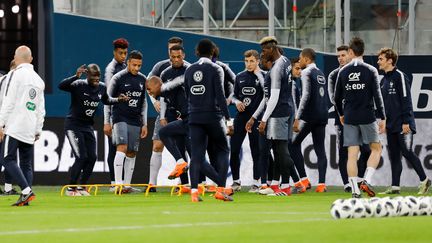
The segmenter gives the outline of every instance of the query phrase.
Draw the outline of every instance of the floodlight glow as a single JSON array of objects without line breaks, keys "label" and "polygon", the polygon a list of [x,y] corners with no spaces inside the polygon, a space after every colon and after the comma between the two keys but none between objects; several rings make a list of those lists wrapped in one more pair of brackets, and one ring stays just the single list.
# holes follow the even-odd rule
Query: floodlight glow
[{"label": "floodlight glow", "polygon": [[20,5],[14,5],[11,10],[12,10],[12,12],[16,14],[17,13],[18,13],[20,9],[19,6]]},{"label": "floodlight glow", "polygon": [[0,18],[3,18],[4,16],[4,10],[0,9]]}]

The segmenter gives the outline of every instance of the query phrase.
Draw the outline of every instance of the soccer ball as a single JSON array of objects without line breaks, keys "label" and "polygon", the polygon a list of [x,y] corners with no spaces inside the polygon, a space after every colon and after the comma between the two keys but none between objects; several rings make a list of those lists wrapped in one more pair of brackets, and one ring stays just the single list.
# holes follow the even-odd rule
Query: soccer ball
[{"label": "soccer ball", "polygon": [[419,197],[418,200],[419,206],[419,210],[418,208],[419,214],[417,215],[431,215],[432,211],[431,198],[429,197]]},{"label": "soccer ball", "polygon": [[410,211],[409,216],[415,216],[419,215],[419,202],[417,198],[413,196],[408,196],[404,198],[405,205],[406,204],[408,206],[411,212]]},{"label": "soccer ball", "polygon": [[388,216],[388,212],[387,211],[384,203],[381,199],[381,198],[374,197],[369,200],[369,204],[373,213],[374,216],[377,217],[384,217]]},{"label": "soccer ball", "polygon": [[363,205],[365,209],[365,217],[368,218],[373,217],[374,214],[371,207],[368,199],[360,199],[360,201]]},{"label": "soccer ball", "polygon": [[352,218],[362,218],[366,217],[365,207],[361,199],[353,198],[351,199],[349,199],[349,200],[352,205]]},{"label": "soccer ball", "polygon": [[333,218],[336,219],[342,219],[351,218],[353,213],[353,207],[350,201],[349,200],[339,199],[332,204],[330,212]]},{"label": "soccer ball", "polygon": [[400,196],[393,199],[399,201],[400,205],[400,210],[398,216],[412,216],[411,204],[407,204],[404,197]]},{"label": "soccer ball", "polygon": [[400,201],[387,197],[381,199],[381,202],[387,212],[388,215],[386,216],[393,217],[398,216],[401,209],[401,205]]}]

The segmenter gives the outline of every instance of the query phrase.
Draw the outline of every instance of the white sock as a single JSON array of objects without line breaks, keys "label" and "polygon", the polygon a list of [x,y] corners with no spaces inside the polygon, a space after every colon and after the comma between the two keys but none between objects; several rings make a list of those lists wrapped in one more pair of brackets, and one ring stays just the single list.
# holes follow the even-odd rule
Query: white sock
[{"label": "white sock", "polygon": [[357,177],[357,182],[362,182],[364,179],[361,177]]},{"label": "white sock", "polygon": [[115,181],[111,181],[111,185],[115,184]]},{"label": "white sock", "polygon": [[350,183],[348,183],[344,185],[344,189],[348,187],[352,187],[350,185]]},{"label": "white sock", "polygon": [[4,186],[5,193],[6,192],[8,192],[12,190],[12,184],[5,183]]},{"label": "white sock", "polygon": [[26,187],[24,190],[23,189],[21,193],[25,195],[29,194],[31,192],[31,188],[30,187]]},{"label": "white sock", "polygon": [[149,184],[156,185],[157,183],[157,178],[159,171],[161,167],[162,159],[162,152],[157,152],[153,151],[151,156],[150,163],[150,171],[149,180]]},{"label": "white sock", "polygon": [[351,185],[353,195],[355,192],[356,194],[360,194],[360,190],[357,183],[357,177],[349,177],[349,181]]},{"label": "white sock", "polygon": [[376,170],[375,168],[371,167],[367,167],[366,169],[364,179],[365,177],[366,182],[371,183],[372,177]]},{"label": "white sock", "polygon": [[271,183],[271,185],[279,185],[279,181],[275,180],[272,180]]},{"label": "white sock", "polygon": [[304,177],[300,179],[302,180],[300,181],[303,181],[307,179],[308,179],[308,177]]},{"label": "white sock", "polygon": [[195,193],[198,192],[198,189],[191,189],[191,193]]},{"label": "white sock", "polygon": [[260,184],[260,180],[253,180],[253,185],[259,186]]},{"label": "white sock", "polygon": [[400,190],[400,186],[392,186],[392,188],[391,186],[392,190]]},{"label": "white sock", "polygon": [[114,160],[114,168],[115,180],[115,184],[123,184],[122,181],[123,167],[124,165],[125,153],[118,151],[116,151],[116,154]]},{"label": "white sock", "polygon": [[131,184],[131,182],[133,174],[135,163],[136,157],[125,157],[124,166],[124,184]]},{"label": "white sock", "polygon": [[234,180],[233,182],[240,184],[241,184],[241,181],[239,180]]},{"label": "white sock", "polygon": [[179,163],[182,163],[186,161],[182,158],[181,158],[175,162],[178,164]]}]

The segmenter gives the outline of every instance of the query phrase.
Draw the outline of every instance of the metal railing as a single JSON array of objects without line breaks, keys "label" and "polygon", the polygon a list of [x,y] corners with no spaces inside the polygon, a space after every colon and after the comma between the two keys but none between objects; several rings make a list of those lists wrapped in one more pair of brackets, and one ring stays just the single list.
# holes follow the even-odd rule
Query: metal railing
[{"label": "metal railing", "polygon": [[[190,31],[223,36],[234,36],[255,41],[266,35],[276,35],[282,44],[294,47],[300,47],[311,46],[318,50],[332,52],[335,48],[343,43],[347,44],[353,35],[359,36],[371,42],[369,53],[375,52],[377,46],[390,45],[401,53],[431,52],[424,43],[416,43],[416,34],[423,29],[431,29],[432,25],[415,29],[417,0],[399,0],[395,3],[382,0],[382,5],[392,7],[397,6],[397,13],[390,17],[397,25],[394,37],[387,40],[376,36],[376,30],[382,36],[386,36],[390,29],[377,30],[373,29],[357,29],[353,24],[353,18],[363,18],[367,21],[377,25],[366,16],[357,16],[358,6],[367,5],[367,0],[301,0],[238,0],[234,1],[220,0],[82,0],[56,0],[54,5],[63,3],[63,8],[55,8],[59,11],[123,21],[136,24]],[[247,11],[252,8],[258,8],[261,16],[250,15]],[[403,39],[408,39],[408,43],[404,42]],[[371,1],[370,8],[374,6]],[[115,7],[121,4],[121,8]]]}]

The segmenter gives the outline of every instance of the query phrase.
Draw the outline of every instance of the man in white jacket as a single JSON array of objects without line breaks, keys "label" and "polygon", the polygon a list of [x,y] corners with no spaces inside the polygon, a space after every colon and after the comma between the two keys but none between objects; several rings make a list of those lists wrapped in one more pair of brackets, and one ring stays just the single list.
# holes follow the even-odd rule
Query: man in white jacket
[{"label": "man in white jacket", "polygon": [[[14,59],[17,66],[7,81],[3,102],[0,111],[0,141],[3,141],[2,153],[4,158],[3,165],[7,171],[19,185],[21,189],[21,194],[17,202],[11,206],[22,206],[26,205],[35,198],[35,194],[32,192],[31,187],[33,177],[34,143],[39,137],[42,131],[45,113],[44,96],[44,82],[34,70],[32,63],[32,54],[30,49],[26,46],[21,46],[16,49]],[[20,150],[20,167],[18,167],[17,160],[17,150]]]}]

